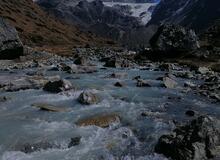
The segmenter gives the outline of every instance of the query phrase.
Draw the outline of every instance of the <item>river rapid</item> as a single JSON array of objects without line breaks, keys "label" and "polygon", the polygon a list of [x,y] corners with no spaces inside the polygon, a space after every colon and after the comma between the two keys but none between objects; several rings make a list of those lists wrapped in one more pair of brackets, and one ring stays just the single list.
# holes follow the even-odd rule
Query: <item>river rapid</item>
[{"label": "river rapid", "polygon": [[[184,82],[189,80],[182,78],[174,78],[178,83],[178,87],[172,89],[161,87],[162,82],[156,79],[159,77],[164,76],[166,72],[150,68],[147,70],[139,68],[127,69],[103,68],[99,64],[98,72],[87,74],[70,74],[60,71],[46,71],[45,75],[50,76],[58,75],[63,78],[69,80],[77,89],[63,92],[56,94],[46,92],[41,89],[35,89],[21,90],[13,92],[0,91],[0,96],[10,97],[8,101],[0,102],[0,159],[3,160],[167,160],[164,156],[154,153],[154,147],[161,135],[171,132],[177,124],[194,119],[184,114],[188,110],[193,110],[197,113],[220,117],[220,110],[219,103],[214,103],[209,99],[203,96],[198,95],[194,91],[184,88]],[[79,119],[106,114],[116,114],[120,116],[120,121],[113,123],[108,128],[102,128],[94,125],[88,126],[79,126],[75,124]],[[99,103],[91,105],[82,105],[77,100],[78,96],[86,89],[98,95],[101,100]],[[26,73],[38,70],[38,68],[30,68],[32,69],[14,70],[13,72],[3,71],[0,72],[0,81],[8,81],[14,77],[27,75]],[[67,112],[52,112],[42,111],[32,105],[36,103],[45,103],[67,109]],[[36,144],[42,142],[51,144],[51,147],[45,148],[29,153],[22,152],[22,147],[27,144]],[[136,87],[136,80],[132,79],[136,76],[140,76],[151,84],[151,87]],[[69,147],[70,140],[75,137],[81,137],[79,144]],[[113,73],[123,73],[128,75],[120,78],[112,78],[108,76]],[[125,85],[121,87],[113,86],[117,82],[121,82]],[[198,84],[202,81],[194,80],[190,80],[194,83]]]}]

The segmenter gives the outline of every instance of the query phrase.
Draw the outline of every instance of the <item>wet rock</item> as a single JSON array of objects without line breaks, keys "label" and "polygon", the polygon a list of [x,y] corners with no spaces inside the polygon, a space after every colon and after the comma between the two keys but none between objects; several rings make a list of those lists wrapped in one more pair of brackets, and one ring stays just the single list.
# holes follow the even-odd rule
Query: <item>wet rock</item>
[{"label": "wet rock", "polygon": [[175,54],[189,51],[198,49],[200,47],[199,43],[198,38],[193,30],[189,30],[183,27],[177,25],[165,24],[163,25],[162,25],[151,39],[150,41],[151,47],[152,47],[154,51],[166,54],[167,55],[177,56]]},{"label": "wet rock", "polygon": [[176,78],[177,77],[184,78],[191,79],[195,77],[192,72],[177,72],[179,73],[175,73]]},{"label": "wet rock", "polygon": [[104,66],[105,67],[118,68],[122,67],[123,68],[127,68],[131,66],[129,61],[124,59],[123,60],[118,58],[111,58],[107,60]]},{"label": "wet rock", "polygon": [[164,81],[163,80],[164,77],[159,77],[157,78],[156,79],[156,80],[160,81]]},{"label": "wet rock", "polygon": [[68,146],[68,148],[71,148],[72,147],[80,144],[81,137],[73,137],[75,138],[71,138],[71,140]]},{"label": "wet rock", "polygon": [[81,74],[86,73],[92,73],[97,72],[97,68],[94,66],[89,66],[84,64],[82,67],[82,65],[70,64],[60,63],[58,66],[59,70],[64,71],[70,74],[76,74],[83,73]]},{"label": "wet rock", "polygon": [[201,116],[186,125],[178,127],[169,135],[165,135],[161,136],[156,146],[155,147],[155,152],[160,154],[164,154],[167,157],[171,158],[175,160],[195,160],[210,159],[220,155],[220,151],[220,140],[219,121],[211,117],[207,116]]},{"label": "wet rock", "polygon": [[115,72],[117,73],[113,73],[108,77],[111,78],[123,79],[128,77],[128,74],[125,72]]},{"label": "wet rock", "polygon": [[136,80],[141,79],[141,76],[136,76],[131,80]]},{"label": "wet rock", "polygon": [[171,68],[171,64],[167,63],[163,63],[159,65],[159,68],[163,71],[167,71],[171,70],[172,66]]},{"label": "wet rock", "polygon": [[125,85],[121,82],[116,82],[114,85],[114,86],[119,87],[123,87]]},{"label": "wet rock", "polygon": [[141,116],[146,117],[159,117],[164,114],[159,112],[146,111],[144,112],[143,113],[142,111]]},{"label": "wet rock", "polygon": [[83,57],[84,56],[79,56],[79,58],[78,56],[74,62],[74,64],[79,65],[87,65],[88,63],[88,62],[87,58]]},{"label": "wet rock", "polygon": [[8,98],[4,96],[2,97],[1,95],[0,100],[0,104],[1,102],[5,102],[9,99]]},{"label": "wet rock", "polygon": [[94,125],[104,128],[108,127],[111,123],[116,123],[120,122],[120,117],[116,114],[111,114],[107,115],[99,115],[84,119],[80,120],[77,122],[75,123],[80,126],[85,126]]},{"label": "wet rock", "polygon": [[197,85],[189,81],[187,81],[184,83],[184,87],[195,88]]},{"label": "wet rock", "polygon": [[206,67],[199,67],[197,72],[201,74],[206,74],[207,73],[211,71]]},{"label": "wet rock", "polygon": [[188,116],[193,117],[195,115],[195,111],[191,110],[188,110],[184,113]]},{"label": "wet rock", "polygon": [[136,86],[139,87],[151,87],[151,86],[146,80],[138,79],[137,82]]},{"label": "wet rock", "polygon": [[80,104],[89,105],[96,104],[100,101],[98,96],[97,95],[93,93],[88,91],[84,91],[83,94],[82,92],[78,98],[78,102],[82,103]]},{"label": "wet rock", "polygon": [[23,55],[23,46],[21,41],[18,36],[18,34],[15,28],[9,25],[4,19],[0,17],[0,59],[14,59],[18,58]]},{"label": "wet rock", "polygon": [[42,103],[36,103],[31,105],[40,109],[40,110],[54,112],[66,112],[67,110],[67,108],[55,106],[50,104]]},{"label": "wet rock", "polygon": [[17,145],[16,149],[18,149],[22,152],[26,153],[30,153],[43,150],[49,149],[54,147],[53,145],[47,142],[41,142],[32,144],[27,143],[18,147]]},{"label": "wet rock", "polygon": [[175,89],[178,84],[177,82],[169,77],[164,77],[163,80],[163,86],[167,88],[173,89],[174,87]]},{"label": "wet rock", "polygon": [[112,59],[108,59],[105,63],[104,67],[108,67],[117,68],[121,67],[121,63],[120,60],[119,60],[115,58],[110,58]]},{"label": "wet rock", "polygon": [[70,82],[66,80],[60,80],[56,81],[49,81],[48,84],[47,82],[43,88],[44,91],[47,91],[53,93],[58,93],[63,91],[67,91],[68,90],[73,89],[73,87],[71,83],[72,82]]}]

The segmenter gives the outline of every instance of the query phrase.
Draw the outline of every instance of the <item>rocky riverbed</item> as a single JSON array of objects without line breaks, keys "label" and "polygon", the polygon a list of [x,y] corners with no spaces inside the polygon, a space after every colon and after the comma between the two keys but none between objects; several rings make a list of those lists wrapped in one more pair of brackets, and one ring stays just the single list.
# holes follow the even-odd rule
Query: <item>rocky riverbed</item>
[{"label": "rocky riverbed", "polygon": [[[118,57],[116,52],[110,54],[110,51],[99,50],[78,49],[78,53],[69,58],[65,57],[53,56],[47,53],[34,52],[16,61],[2,60],[0,64],[0,143],[0,156],[2,160],[58,160],[62,159],[69,160],[120,160],[164,160],[170,157],[177,159],[215,158],[219,156],[219,124],[216,119],[220,117],[220,79],[219,74],[203,67],[193,69],[173,63],[164,63],[145,61],[138,64],[132,60],[133,53]],[[166,150],[169,140],[177,149],[171,153]],[[180,146],[186,141],[190,146]],[[83,51],[88,53],[88,57],[84,57]],[[184,150],[186,154],[177,157]],[[209,143],[205,142],[205,137],[209,138]],[[184,134],[187,140],[181,141]],[[196,128],[203,126],[202,130]],[[169,134],[180,135],[176,137]],[[197,146],[197,151],[193,147]]]}]

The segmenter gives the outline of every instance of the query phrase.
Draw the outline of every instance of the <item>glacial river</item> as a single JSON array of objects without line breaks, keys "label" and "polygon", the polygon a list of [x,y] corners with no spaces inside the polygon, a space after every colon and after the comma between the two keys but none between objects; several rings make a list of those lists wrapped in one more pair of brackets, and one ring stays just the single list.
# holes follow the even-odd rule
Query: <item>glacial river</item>
[{"label": "glacial river", "polygon": [[[165,160],[166,158],[161,155],[154,154],[154,147],[159,137],[173,130],[176,124],[193,119],[184,114],[188,110],[193,110],[200,114],[207,114],[220,117],[220,109],[219,104],[213,103],[205,97],[200,96],[191,91],[186,92],[186,88],[183,87],[183,82],[189,80],[177,78],[178,87],[174,89],[160,87],[161,81],[155,80],[159,77],[164,76],[165,72],[148,70],[132,69],[100,69],[96,73],[86,74],[69,74],[57,71],[52,71],[45,73],[48,75],[58,75],[71,81],[78,89],[56,94],[46,92],[41,89],[37,90],[32,89],[13,92],[0,92],[0,96],[11,97],[5,102],[0,102],[0,159],[3,160]],[[77,126],[75,123],[80,119],[98,115],[101,114],[118,114],[120,117],[120,122],[113,123],[107,128],[102,128],[95,126]],[[97,94],[101,100],[98,104],[90,105],[82,105],[76,100],[83,90],[89,90]],[[19,150],[24,144],[35,144],[40,142],[46,142],[54,145],[54,147],[43,149],[30,153],[24,153]],[[52,112],[42,111],[31,105],[35,103],[46,103],[65,108],[67,108],[68,112]],[[148,80],[152,87],[136,87],[136,81],[132,79],[136,76],[141,76],[141,78]],[[109,78],[107,76],[115,72],[126,72],[128,76],[120,79],[114,78]],[[31,70],[24,70],[9,74],[7,71],[1,71],[0,75],[8,75],[12,77],[16,75],[22,75]],[[69,148],[68,145],[72,137],[81,137],[79,144]],[[124,83],[124,87],[115,87],[113,84],[119,81]],[[144,112],[148,116],[142,116]],[[195,81],[193,83],[200,83]]]}]

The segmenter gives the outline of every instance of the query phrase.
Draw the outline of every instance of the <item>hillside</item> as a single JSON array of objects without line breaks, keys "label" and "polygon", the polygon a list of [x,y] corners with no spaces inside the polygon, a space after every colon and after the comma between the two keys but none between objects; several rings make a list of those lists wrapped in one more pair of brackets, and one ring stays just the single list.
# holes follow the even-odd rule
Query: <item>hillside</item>
[{"label": "hillside", "polygon": [[219,7],[220,9],[220,1],[218,0],[209,1],[209,0],[164,0],[160,2],[160,3],[155,9],[152,15],[152,18],[149,24],[171,23],[182,25],[186,27],[192,28],[198,32],[204,31],[205,30],[211,26],[215,21],[215,20],[219,18],[220,12]]},{"label": "hillside", "polygon": [[30,46],[44,49],[55,52],[65,52],[69,51],[71,47],[76,46],[84,46],[88,44],[91,45],[101,45],[106,42],[89,33],[84,33],[80,31],[80,30],[73,26],[67,25],[60,22],[47,14],[37,5],[31,0],[20,0],[16,1],[12,0],[0,0],[0,15],[7,20],[14,26],[15,26],[23,43]]}]

